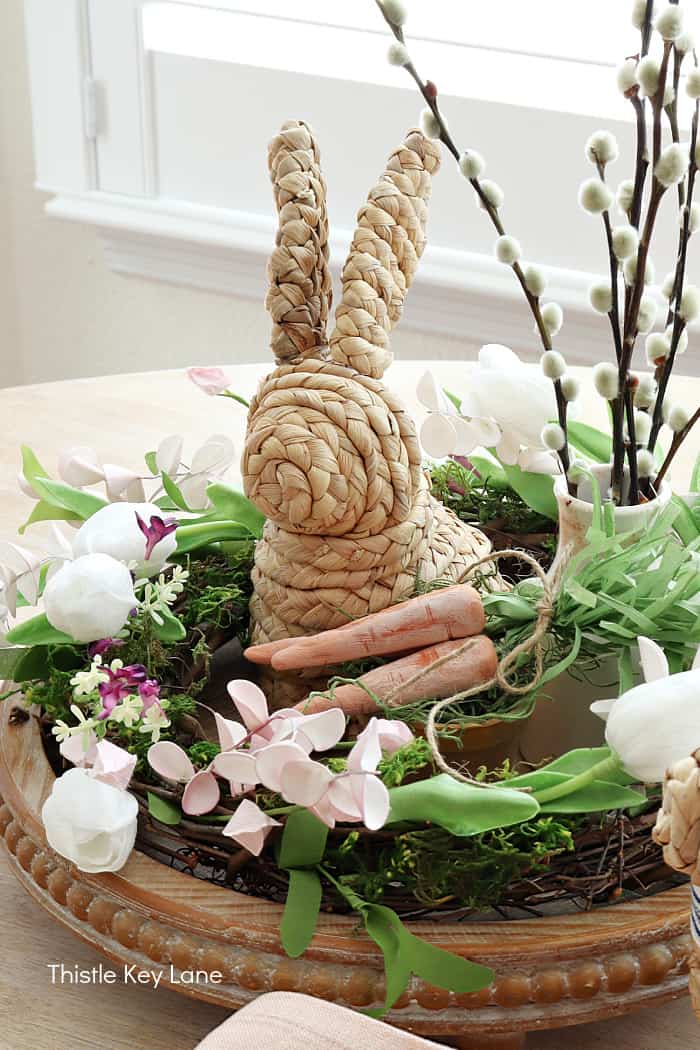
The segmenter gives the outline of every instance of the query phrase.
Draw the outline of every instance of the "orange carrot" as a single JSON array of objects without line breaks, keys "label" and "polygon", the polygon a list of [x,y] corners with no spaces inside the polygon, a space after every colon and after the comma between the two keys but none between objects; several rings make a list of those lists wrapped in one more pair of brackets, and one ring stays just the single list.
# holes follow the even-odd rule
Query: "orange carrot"
[{"label": "orange carrot", "polygon": [[[477,591],[469,584],[459,584],[416,597],[321,634],[293,639],[287,644],[264,647],[273,668],[280,671],[333,665],[367,657],[411,651],[452,639],[477,635],[484,629],[485,615],[481,599]],[[252,657],[255,661],[262,647],[254,647]],[[245,654],[251,658],[251,649]]]},{"label": "orange carrot", "polygon": [[317,696],[296,705],[305,713],[314,713],[334,707],[339,707],[350,716],[376,713],[377,706],[371,696],[364,690],[363,685],[382,700],[398,688],[398,695],[390,702],[390,706],[398,706],[421,699],[440,699],[488,681],[493,677],[497,664],[497,655],[492,640],[482,635],[472,639],[465,652],[426,674],[407,688],[401,689],[416,673],[445,655],[454,652],[465,644],[465,639],[450,640],[424,649],[367,672],[355,683],[335,687],[332,700],[326,696]]},{"label": "orange carrot", "polygon": [[265,665],[269,664],[273,654],[285,648],[293,645],[299,641],[298,637],[287,638],[251,646],[245,649],[243,654],[246,659],[255,664]]}]

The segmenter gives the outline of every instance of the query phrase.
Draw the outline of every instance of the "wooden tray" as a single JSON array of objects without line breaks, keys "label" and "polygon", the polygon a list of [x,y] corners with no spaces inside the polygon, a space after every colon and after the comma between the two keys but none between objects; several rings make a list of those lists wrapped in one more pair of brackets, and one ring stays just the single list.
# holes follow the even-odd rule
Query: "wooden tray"
[{"label": "wooden tray", "polygon": [[[296,990],[360,1009],[383,1001],[382,959],[374,943],[359,933],[352,917],[323,915],[311,946],[302,958],[290,961],[282,952],[278,932],[282,908],[179,873],[137,852],[120,873],[94,876],[82,873],[47,848],[39,815],[54,778],[46,759],[36,720],[13,717],[14,704],[9,700],[0,706],[0,833],[9,852],[10,865],[29,893],[58,920],[113,961],[163,973],[162,983],[193,997],[236,1009],[265,990]],[[498,976],[490,988],[471,995],[455,995],[415,980],[387,1018],[390,1023],[424,1035],[451,1039],[458,1047],[520,1047],[527,1031],[571,1025],[616,1015],[685,995],[688,981],[688,889],[677,888],[640,902],[621,904],[593,912],[511,922],[476,923],[418,922],[411,928],[436,943],[493,967]],[[191,971],[221,972],[222,983],[181,984]]]}]

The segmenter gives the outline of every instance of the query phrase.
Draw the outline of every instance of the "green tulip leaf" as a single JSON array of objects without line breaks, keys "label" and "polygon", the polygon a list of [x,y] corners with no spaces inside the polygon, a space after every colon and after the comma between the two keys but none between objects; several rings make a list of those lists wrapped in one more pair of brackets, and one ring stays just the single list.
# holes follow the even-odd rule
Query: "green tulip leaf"
[{"label": "green tulip leaf", "polygon": [[182,813],[179,807],[171,802],[156,795],[151,792],[147,792],[148,813],[156,820],[164,825],[175,826],[179,824],[182,820]]},{"label": "green tulip leaf", "polygon": [[217,482],[208,486],[207,495],[215,510],[217,517],[245,526],[249,533],[256,538],[260,538],[265,520],[264,516],[252,502],[241,492],[221,482]]},{"label": "green tulip leaf", "polygon": [[192,508],[189,507],[183,494],[180,488],[165,472],[161,472],[161,480],[165,491],[169,499],[176,508],[189,513],[193,513]]},{"label": "green tulip leaf", "polygon": [[46,615],[42,613],[14,627],[4,638],[13,645],[25,646],[48,645],[75,644],[71,637],[53,627],[49,622]]},{"label": "green tulip leaf", "polygon": [[556,500],[554,493],[552,476],[524,471],[515,465],[501,464],[510,485],[529,507],[537,513],[552,520],[558,520],[558,512]]},{"label": "green tulip leaf", "polygon": [[176,531],[177,551],[180,554],[188,553],[214,544],[251,539],[251,534],[247,527],[237,522],[216,520],[209,522],[188,522],[180,526]]},{"label": "green tulip leaf", "polygon": [[303,954],[313,937],[318,920],[322,897],[322,883],[316,870],[301,868],[291,868],[289,872],[289,886],[283,915],[280,925],[280,936],[283,948],[289,957],[297,958]]},{"label": "green tulip leaf", "polygon": [[[601,813],[613,810],[633,808],[645,804],[647,800],[646,794],[617,784],[595,779],[590,784],[567,795],[541,803],[541,812],[552,814]],[[544,774],[550,778],[558,774]]]},{"label": "green tulip leaf", "polygon": [[308,810],[303,808],[296,808],[287,817],[279,848],[278,863],[281,868],[288,869],[313,867],[321,862],[325,851],[329,829]]},{"label": "green tulip leaf", "polygon": [[508,826],[532,819],[539,812],[539,805],[531,795],[508,787],[482,788],[460,782],[447,774],[441,774],[430,779],[404,785],[390,790],[391,809],[387,823],[421,823],[428,822],[438,825],[456,836],[471,836],[493,829]]},{"label": "green tulip leaf", "polygon": [[186,636],[186,631],[182,622],[166,607],[159,607],[157,613],[162,622],[161,624],[154,621],[154,631],[158,639],[167,644],[172,644],[184,640]]},{"label": "green tulip leaf", "polygon": [[73,511],[60,507],[41,499],[35,504],[31,513],[23,525],[19,527],[18,532],[23,535],[29,526],[38,522],[47,521],[79,521],[83,520],[81,516]]},{"label": "green tulip leaf", "polygon": [[599,463],[606,464],[612,461],[612,440],[609,435],[587,424],[576,421],[568,421],[567,426],[567,432],[570,444],[589,458]]},{"label": "green tulip leaf", "polygon": [[156,451],[149,451],[143,456],[147,467],[154,477],[160,473],[157,462],[157,455]]}]

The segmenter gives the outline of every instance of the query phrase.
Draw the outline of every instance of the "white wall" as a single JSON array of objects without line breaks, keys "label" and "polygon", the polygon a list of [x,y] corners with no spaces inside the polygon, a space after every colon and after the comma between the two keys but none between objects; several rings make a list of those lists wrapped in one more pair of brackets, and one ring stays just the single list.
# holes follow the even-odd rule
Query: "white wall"
[{"label": "white wall", "polygon": [[[21,0],[2,0],[0,19],[0,189],[0,386],[88,375],[128,372],[201,363],[260,360],[266,357],[269,326],[262,303],[217,295],[162,283],[117,275],[108,269],[94,229],[46,217],[43,208],[46,197],[33,189],[34,171],[23,20]],[[405,331],[395,334],[396,356],[465,356],[464,344]]]}]

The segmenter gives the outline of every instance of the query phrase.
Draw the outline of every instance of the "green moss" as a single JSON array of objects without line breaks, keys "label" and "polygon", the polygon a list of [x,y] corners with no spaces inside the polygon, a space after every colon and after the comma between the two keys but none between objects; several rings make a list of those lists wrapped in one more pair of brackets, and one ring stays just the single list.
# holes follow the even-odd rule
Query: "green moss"
[{"label": "green moss", "polygon": [[498,523],[498,528],[505,532],[519,534],[551,532],[552,522],[532,510],[511,487],[497,479],[483,478],[476,469],[470,470],[452,460],[431,467],[432,494],[454,512],[462,521],[478,525]]}]

